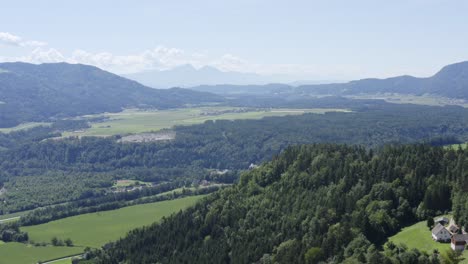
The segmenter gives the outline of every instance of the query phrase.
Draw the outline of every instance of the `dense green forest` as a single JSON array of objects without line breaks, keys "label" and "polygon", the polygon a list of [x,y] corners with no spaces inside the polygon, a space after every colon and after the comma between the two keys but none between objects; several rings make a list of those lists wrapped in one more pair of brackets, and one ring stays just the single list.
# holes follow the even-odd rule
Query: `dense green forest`
[{"label": "dense green forest", "polygon": [[242,175],[237,185],[212,194],[194,207],[165,219],[161,223],[135,230],[128,235],[103,251],[94,252],[96,263],[307,263],[325,262],[330,263],[439,263],[438,255],[411,250],[389,243],[382,250],[382,246],[388,236],[395,234],[402,227],[412,223],[454,209],[457,221],[466,228],[468,224],[465,198],[468,191],[468,151],[460,149],[456,150],[424,145],[386,146],[377,151],[358,146],[327,145],[308,145],[287,148],[281,155],[274,157],[272,161]]},{"label": "dense green forest", "polygon": [[140,204],[151,203],[179,198],[187,196],[207,194],[216,191],[223,186],[214,186],[195,189],[184,188],[179,192],[170,192],[182,185],[177,182],[172,182],[167,184],[163,184],[153,188],[146,188],[136,191],[115,193],[98,197],[94,199],[84,199],[47,207],[36,209],[22,216],[18,222],[22,226],[35,225],[48,222],[59,219],[82,214],[104,211],[113,210],[124,207]]},{"label": "dense green forest", "polygon": [[[44,140],[50,131],[54,135],[53,128],[36,128],[30,131],[0,134],[0,140],[8,149],[0,152],[0,187],[4,186],[7,192],[0,197],[3,201],[0,210],[6,212],[30,209],[41,206],[103,195],[115,179],[133,179],[157,183],[178,180],[206,180],[227,183],[233,183],[237,178],[237,170],[246,170],[251,163],[258,164],[269,159],[290,145],[327,142],[354,144],[362,144],[369,148],[377,148],[388,143],[407,143],[424,141],[439,145],[468,141],[468,110],[460,107],[432,107],[409,105],[396,105],[386,104],[369,110],[347,113],[307,114],[299,116],[273,117],[260,120],[210,121],[200,125],[175,127],[176,137],[174,141],[155,143],[117,143],[118,137],[104,138],[76,138],[57,140]],[[209,169],[230,170],[227,174],[211,174]]]}]

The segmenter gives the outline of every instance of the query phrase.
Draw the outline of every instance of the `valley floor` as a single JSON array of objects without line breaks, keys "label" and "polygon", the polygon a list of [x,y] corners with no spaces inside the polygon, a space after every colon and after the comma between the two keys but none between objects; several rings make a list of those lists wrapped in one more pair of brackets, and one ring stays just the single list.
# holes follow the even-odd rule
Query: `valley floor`
[{"label": "valley floor", "polygon": [[[27,264],[56,259],[63,257],[72,256],[82,253],[85,247],[98,248],[109,242],[114,241],[124,236],[129,231],[135,228],[148,225],[196,203],[196,202],[204,196],[191,196],[188,197],[172,200],[126,207],[115,210],[86,214],[62,219],[39,225],[26,227],[22,227],[21,230],[28,232],[31,242],[38,243],[44,242],[49,244],[53,236],[63,240],[69,238],[72,240],[75,246],[71,247],[55,247],[51,246],[37,247],[20,243],[0,243],[0,264]],[[69,263],[70,259],[55,263]]]},{"label": "valley floor", "polygon": [[261,109],[213,106],[214,107],[201,107],[174,109],[173,110],[149,111],[135,109],[131,109],[118,113],[109,113],[84,117],[105,117],[109,119],[105,121],[97,123],[92,123],[91,128],[79,131],[70,132],[64,133],[64,136],[107,136],[119,134],[138,133],[157,131],[164,129],[168,129],[178,125],[187,125],[200,124],[210,120],[226,120],[249,119],[260,119],[264,117],[274,116],[299,115],[306,113],[311,113],[322,114],[328,112],[345,112],[349,110],[343,109],[313,108],[309,109],[288,109],[284,108],[268,109]]}]

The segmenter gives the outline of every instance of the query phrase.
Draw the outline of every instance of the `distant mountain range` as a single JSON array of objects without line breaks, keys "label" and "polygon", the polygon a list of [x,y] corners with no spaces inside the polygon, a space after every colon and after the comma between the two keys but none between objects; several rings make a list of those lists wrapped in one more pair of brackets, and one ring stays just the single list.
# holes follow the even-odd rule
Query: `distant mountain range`
[{"label": "distant mountain range", "polygon": [[[214,68],[207,67],[197,70],[190,66],[179,67],[158,76],[168,82],[175,79],[196,81],[197,76],[205,76],[208,81],[219,85],[201,85],[186,89],[179,88],[165,89],[154,89],[136,82],[91,66],[77,64],[57,63],[39,65],[24,63],[0,63],[0,127],[12,127],[22,122],[35,121],[43,121],[66,117],[105,112],[116,112],[130,107],[163,109],[210,102],[227,102],[231,104],[238,105],[257,105],[259,100],[266,100],[270,102],[287,101],[288,105],[298,100],[310,100],[310,96],[337,96],[391,93],[420,95],[427,94],[468,100],[468,61],[446,66],[432,77],[420,78],[409,76],[402,76],[385,79],[366,79],[342,83],[293,86],[286,84],[248,85],[235,85],[236,81],[254,82],[259,80],[257,75],[244,73],[222,72]],[[152,75],[147,72],[149,80]]]},{"label": "distant mountain range", "polygon": [[201,85],[189,88],[197,91],[208,92],[223,95],[261,95],[265,94],[288,93],[292,93],[296,87],[286,84],[276,83],[260,85],[235,85],[229,84],[207,85]]},{"label": "distant mountain range", "polygon": [[232,85],[205,85],[193,87],[191,89],[226,95],[243,93],[246,94],[264,94],[327,95],[339,96],[350,95],[391,93],[421,95],[426,94],[434,95],[452,98],[468,99],[468,62],[462,62],[446,66],[433,76],[426,78],[420,78],[409,76],[401,76],[384,79],[365,79],[342,83],[321,84],[296,86],[280,84],[238,86]]},{"label": "distant mountain range", "polygon": [[453,98],[468,99],[468,62],[461,62],[443,67],[439,72],[432,76],[427,78],[420,78],[409,76],[402,76],[384,79],[366,79],[340,84],[306,85],[297,87],[296,91],[308,93],[321,94],[346,95],[357,94],[391,93],[410,94],[420,95],[429,94]]},{"label": "distant mountain range", "polygon": [[149,71],[125,75],[124,77],[137,81],[145,85],[156,88],[185,87],[189,87],[201,85],[217,85],[221,84],[238,85],[252,85],[265,84],[273,82],[284,82],[288,80],[287,76],[274,75],[270,76],[259,75],[254,73],[230,72],[221,71],[214,67],[207,66],[197,69],[191,65],[187,64],[173,68],[174,69],[159,71],[160,70]]},{"label": "distant mountain range", "polygon": [[65,117],[106,112],[116,112],[128,107],[153,108],[168,108],[179,107],[189,104],[197,104],[205,102],[220,102],[224,99],[217,95],[185,89],[176,88],[160,90],[147,87],[136,82],[91,66],[77,64],[57,63],[37,65],[17,62],[19,63],[0,63],[0,127],[10,127],[26,121],[41,121]]}]

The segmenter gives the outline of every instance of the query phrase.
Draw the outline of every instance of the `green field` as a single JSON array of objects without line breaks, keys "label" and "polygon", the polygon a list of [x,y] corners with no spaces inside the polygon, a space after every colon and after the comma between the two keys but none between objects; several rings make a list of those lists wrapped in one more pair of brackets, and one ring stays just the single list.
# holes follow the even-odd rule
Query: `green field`
[{"label": "green field", "polygon": [[[442,253],[449,249],[450,249],[450,243],[441,243],[433,241],[431,234],[431,232],[428,228],[425,221],[421,221],[411,226],[404,228],[397,234],[388,239],[396,244],[403,244],[407,245],[409,249],[414,248],[430,253],[435,249]],[[468,264],[468,251],[465,251],[463,256],[465,259],[460,263]]]},{"label": "green field", "polygon": [[53,264],[71,264],[72,262],[72,258],[66,258],[68,259],[57,260],[59,261],[54,261]]},{"label": "green field", "polygon": [[184,108],[180,109],[156,111],[128,110],[118,113],[108,113],[100,115],[86,116],[84,117],[93,117],[104,116],[111,119],[107,121],[98,123],[93,123],[91,128],[83,131],[64,133],[64,136],[106,136],[118,134],[138,133],[156,131],[163,129],[167,129],[177,125],[186,125],[199,124],[209,120],[259,119],[270,116],[274,116],[297,115],[307,113],[313,113],[322,114],[327,112],[340,111],[348,111],[344,109],[325,109],[321,108],[313,109],[274,109],[258,110],[254,109],[248,110],[231,107],[198,107],[196,108]]},{"label": "green field", "polygon": [[20,243],[13,242],[11,243],[0,244],[0,264],[28,264],[35,263],[46,260],[55,259],[65,256],[77,255],[83,252],[84,248],[80,247],[54,247],[50,246],[42,247],[35,247]]},{"label": "green field", "polygon": [[12,218],[21,216],[26,214],[32,211],[33,210],[28,210],[26,211],[18,212],[9,214],[1,215],[0,216],[0,220]]},{"label": "green field", "polygon": [[456,105],[468,108],[468,101],[461,99],[455,99],[451,98],[441,97],[426,95],[419,96],[415,95],[397,94],[377,94],[373,95],[367,95],[347,96],[348,98],[359,99],[381,99],[386,101],[390,103],[403,104],[413,104],[435,106]]},{"label": "green field", "polygon": [[80,215],[54,221],[44,224],[22,228],[22,230],[28,232],[30,240],[37,242],[49,242],[54,236],[61,239],[71,238],[75,245],[82,246],[99,247],[111,241],[117,240],[125,235],[129,230],[146,225],[148,225],[159,220],[164,216],[168,216],[173,213],[192,205],[203,196],[193,196],[179,199],[127,207],[115,210]]},{"label": "green field", "polygon": [[152,183],[148,182],[133,180],[117,180],[112,187],[126,187],[138,185],[152,186]]},{"label": "green field", "polygon": [[460,146],[463,149],[467,149],[468,147],[468,143],[464,143],[462,144],[458,144],[448,145],[444,147],[447,148],[451,148],[457,150]]},{"label": "green field", "polygon": [[24,123],[19,125],[15,127],[7,128],[0,128],[0,132],[3,133],[7,133],[15,131],[24,130],[39,126],[47,126],[51,124],[49,123],[41,122],[43,123],[37,122],[30,122],[28,123]]}]

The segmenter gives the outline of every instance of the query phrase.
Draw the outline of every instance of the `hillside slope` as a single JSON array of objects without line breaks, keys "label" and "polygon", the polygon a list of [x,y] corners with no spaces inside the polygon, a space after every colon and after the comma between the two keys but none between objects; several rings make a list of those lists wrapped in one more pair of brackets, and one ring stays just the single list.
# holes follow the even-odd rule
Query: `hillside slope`
[{"label": "hillside slope", "polygon": [[419,78],[407,75],[381,79],[373,78],[357,80],[344,83],[336,83],[305,85],[295,86],[283,84],[251,85],[227,85],[223,84],[215,85],[203,85],[192,87],[193,90],[202,91],[225,95],[235,95],[242,94],[251,96],[254,95],[267,95],[282,99],[295,100],[299,97],[306,98],[305,95],[327,95],[340,96],[366,94],[393,93],[403,94],[420,95],[429,94],[443,97],[464,99],[468,101],[468,61],[445,66],[433,76],[425,78]]},{"label": "hillside slope", "polygon": [[[215,193],[196,206],[150,227],[135,230],[108,250],[101,252],[97,263],[314,263],[321,261],[332,263],[341,263],[346,260],[350,263],[437,263],[434,256],[416,251],[409,251],[391,244],[385,247],[386,254],[382,254],[375,249],[390,235],[394,234],[402,227],[440,211],[450,210],[453,201],[453,208],[463,207],[467,182],[468,152],[448,150],[421,145],[387,147],[376,154],[363,148],[334,145],[310,145],[290,148],[272,161],[243,175],[238,185]],[[468,226],[466,210],[455,210],[455,216],[463,225]],[[451,193],[455,198],[451,201]]]},{"label": "hillside slope", "polygon": [[147,87],[135,82],[91,66],[77,64],[57,63],[39,65],[23,63],[0,63],[0,127],[10,127],[26,121],[42,121],[57,118],[105,112],[116,112],[129,107],[141,107],[164,108],[182,107],[186,104],[196,104],[204,102],[222,101],[221,97],[211,94],[182,89],[157,90]]},{"label": "hillside slope", "polygon": [[389,93],[412,94],[418,95],[429,94],[452,98],[468,99],[468,62],[460,62],[443,67],[439,72],[432,76],[427,78],[418,78],[410,76],[401,76],[384,79],[364,79],[341,84],[307,85],[297,87],[296,92],[341,95],[349,95],[367,93]]}]

